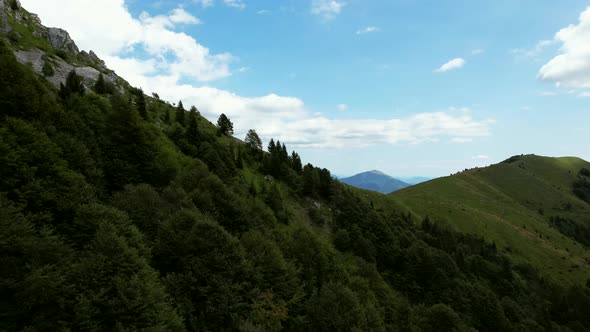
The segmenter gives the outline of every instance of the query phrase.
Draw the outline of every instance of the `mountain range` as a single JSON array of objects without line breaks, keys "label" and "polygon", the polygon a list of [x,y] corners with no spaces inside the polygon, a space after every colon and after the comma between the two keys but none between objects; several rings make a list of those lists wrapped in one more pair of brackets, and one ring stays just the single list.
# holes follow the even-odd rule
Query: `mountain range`
[{"label": "mountain range", "polygon": [[411,185],[409,184],[385,174],[377,170],[373,170],[357,174],[353,176],[339,179],[341,182],[360,188],[374,191],[387,194]]},{"label": "mountain range", "polygon": [[[420,183],[386,195],[342,184],[333,178],[329,170],[302,161],[298,153],[273,140],[265,151],[254,127],[243,140],[233,138],[233,123],[222,113],[216,125],[200,115],[196,106],[161,100],[156,93],[149,96],[114,73],[92,52],[79,51],[65,30],[44,27],[38,17],[22,8],[18,0],[0,0],[0,331],[84,331],[88,330],[215,331],[590,331],[590,163],[575,157],[552,158],[533,155],[512,156],[502,163]],[[361,174],[355,179],[385,191],[383,183],[403,184],[379,171]]]}]

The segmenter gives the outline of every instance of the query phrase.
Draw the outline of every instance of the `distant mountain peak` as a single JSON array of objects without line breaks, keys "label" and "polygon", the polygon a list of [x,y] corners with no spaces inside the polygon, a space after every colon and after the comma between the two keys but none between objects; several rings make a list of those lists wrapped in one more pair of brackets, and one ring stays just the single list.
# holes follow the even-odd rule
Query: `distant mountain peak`
[{"label": "distant mountain peak", "polygon": [[386,176],[390,177],[389,176],[382,172],[378,170],[372,170],[364,173],[370,173],[380,175]]},{"label": "distant mountain peak", "polygon": [[357,174],[353,176],[341,179],[340,181],[347,184],[363,189],[376,191],[382,193],[390,193],[409,186],[409,184],[394,178],[378,170],[372,170]]}]

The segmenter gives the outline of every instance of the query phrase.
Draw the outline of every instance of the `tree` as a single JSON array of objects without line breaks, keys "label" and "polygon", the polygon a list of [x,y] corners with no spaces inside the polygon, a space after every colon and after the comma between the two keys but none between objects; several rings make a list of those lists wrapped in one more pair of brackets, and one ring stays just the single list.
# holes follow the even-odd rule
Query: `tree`
[{"label": "tree", "polygon": [[186,137],[189,143],[194,145],[199,141],[200,137],[198,128],[197,117],[198,111],[195,106],[192,106],[189,113],[188,120],[188,128],[186,133]]},{"label": "tree", "polygon": [[276,147],[275,143],[273,138],[271,138],[271,139],[268,146],[268,152],[272,155]]},{"label": "tree", "polygon": [[75,94],[84,95],[85,89],[82,83],[82,78],[76,74],[76,70],[72,70],[68,75],[65,82],[65,86],[63,83],[60,83],[60,89],[59,94],[61,98],[65,100],[69,95]]},{"label": "tree", "polygon": [[179,101],[178,105],[176,109],[176,120],[180,125],[184,126],[185,124],[185,110],[183,106],[182,101]]},{"label": "tree", "polygon": [[250,129],[247,134],[245,138],[245,142],[248,147],[254,151],[258,152],[262,151],[262,142],[255,130],[251,129]]},{"label": "tree", "polygon": [[171,124],[170,110],[167,106],[165,113],[164,120],[165,123],[169,125]]},{"label": "tree", "polygon": [[300,156],[294,151],[293,150],[291,157],[292,167],[297,173],[301,173],[302,171],[302,164]]},{"label": "tree", "polygon": [[137,94],[137,102],[136,100],[137,109],[141,117],[145,120],[147,120],[147,116],[148,118],[146,103],[144,94],[142,89],[139,89],[138,93]]},{"label": "tree", "polygon": [[226,115],[222,113],[219,117],[217,123],[218,128],[218,132],[223,135],[233,135],[233,124]]},{"label": "tree", "polygon": [[107,93],[106,86],[103,74],[101,73],[98,78],[93,88],[95,92],[99,94],[103,94]]}]

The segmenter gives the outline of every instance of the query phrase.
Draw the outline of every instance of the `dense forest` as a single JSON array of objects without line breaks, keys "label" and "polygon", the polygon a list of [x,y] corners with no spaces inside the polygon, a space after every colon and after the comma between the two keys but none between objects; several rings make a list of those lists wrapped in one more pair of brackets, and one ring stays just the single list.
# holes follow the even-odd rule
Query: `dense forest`
[{"label": "dense forest", "polygon": [[[215,126],[200,115],[196,106],[172,105],[133,87],[115,86],[101,78],[88,90],[73,71],[60,89],[56,89],[29,67],[18,63],[5,41],[0,43],[0,331],[118,330],[187,331],[229,330],[254,331],[300,330],[333,331],[590,331],[590,284],[567,288],[544,279],[533,267],[513,262],[483,238],[454,231],[428,220],[413,220],[410,215],[378,209],[357,191],[333,179],[329,171],[302,162],[297,152],[289,153],[285,144],[272,140],[265,150],[254,128],[243,141],[233,138],[233,123],[223,114]],[[555,219],[555,228],[572,229],[568,222]],[[580,196],[586,195],[585,183],[580,182]]]}]

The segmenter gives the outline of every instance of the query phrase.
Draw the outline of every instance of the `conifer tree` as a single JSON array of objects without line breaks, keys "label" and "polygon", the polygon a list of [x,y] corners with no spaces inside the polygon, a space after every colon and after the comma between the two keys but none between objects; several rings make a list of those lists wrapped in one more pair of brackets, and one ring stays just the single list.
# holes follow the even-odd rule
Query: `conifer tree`
[{"label": "conifer tree", "polygon": [[179,101],[178,105],[176,109],[176,120],[180,125],[184,126],[185,124],[185,110],[183,106],[182,101]]},{"label": "conifer tree", "polygon": [[62,99],[66,99],[69,95],[75,94],[84,95],[85,89],[82,83],[82,78],[76,74],[75,70],[72,70],[68,75],[65,82],[65,86],[63,83],[60,83],[60,88],[59,95]]},{"label": "conifer tree", "polygon": [[255,130],[251,129],[250,129],[247,134],[245,138],[245,142],[246,144],[251,150],[256,151],[262,151],[262,142]]},{"label": "conifer tree", "polygon": [[222,113],[217,121],[218,131],[221,135],[233,135],[233,124],[226,115]]},{"label": "conifer tree", "polygon": [[101,94],[106,94],[107,92],[106,84],[104,78],[103,74],[101,73],[98,78],[93,88],[96,93]]},{"label": "conifer tree", "polygon": [[188,119],[188,123],[187,138],[188,142],[194,145],[199,141],[200,137],[198,128],[197,117],[198,111],[196,107],[192,106],[189,113]]},{"label": "conifer tree", "polygon": [[147,110],[145,98],[144,94],[142,89],[140,89],[137,95],[137,99],[136,106],[137,104],[137,109],[141,117],[145,120],[147,120],[148,115]]},{"label": "conifer tree", "polygon": [[166,108],[165,116],[164,118],[164,122],[169,125],[171,124],[170,108]]}]

